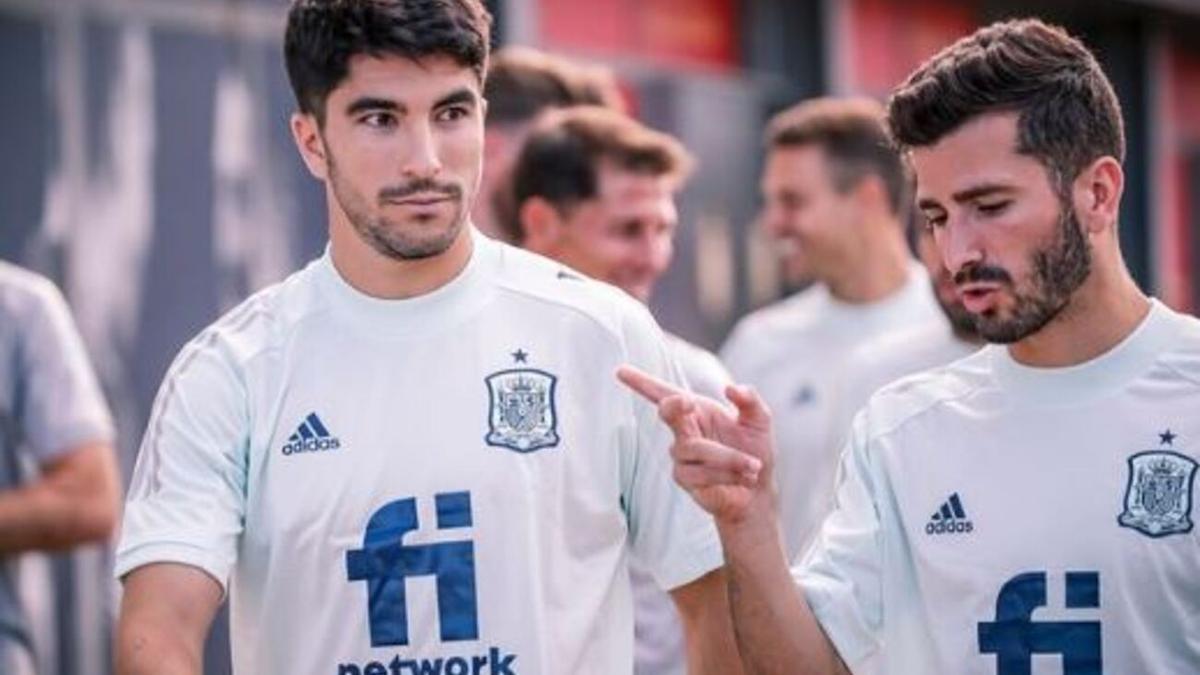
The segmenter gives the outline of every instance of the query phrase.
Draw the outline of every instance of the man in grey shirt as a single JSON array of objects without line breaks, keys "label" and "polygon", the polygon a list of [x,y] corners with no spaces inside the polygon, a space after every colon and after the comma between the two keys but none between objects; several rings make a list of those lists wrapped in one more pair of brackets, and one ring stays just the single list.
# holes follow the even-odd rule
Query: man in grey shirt
[{"label": "man in grey shirt", "polygon": [[16,568],[19,556],[25,552],[61,550],[107,538],[115,527],[120,495],[117,465],[112,445],[113,423],[62,295],[49,280],[0,261],[0,674],[23,675],[35,673],[30,629],[17,592]]}]

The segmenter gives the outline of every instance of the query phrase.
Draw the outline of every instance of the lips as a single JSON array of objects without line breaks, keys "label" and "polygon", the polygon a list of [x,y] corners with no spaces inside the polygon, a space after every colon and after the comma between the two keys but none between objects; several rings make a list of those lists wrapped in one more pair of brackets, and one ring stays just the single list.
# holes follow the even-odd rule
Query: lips
[{"label": "lips", "polygon": [[996,284],[974,283],[968,283],[957,286],[957,291],[964,307],[973,314],[981,314],[993,308],[998,301],[1002,286]]},{"label": "lips", "polygon": [[419,195],[397,200],[390,200],[386,203],[393,205],[420,208],[434,206],[454,199],[448,195],[432,194],[427,195]]}]

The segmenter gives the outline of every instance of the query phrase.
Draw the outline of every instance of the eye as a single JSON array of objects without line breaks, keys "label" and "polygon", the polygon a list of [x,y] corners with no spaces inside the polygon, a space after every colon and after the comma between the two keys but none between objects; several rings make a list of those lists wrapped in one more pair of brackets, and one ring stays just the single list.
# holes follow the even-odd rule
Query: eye
[{"label": "eye", "polygon": [[452,122],[468,118],[471,114],[470,108],[464,105],[452,105],[438,110],[435,115],[435,119],[440,122]]},{"label": "eye", "polygon": [[922,214],[923,221],[926,229],[931,231],[943,227],[946,222],[946,215],[943,213],[931,213],[927,212]]},{"label": "eye", "polygon": [[359,119],[360,123],[374,129],[389,129],[394,128],[397,124],[397,120],[394,114],[380,111],[366,114]]},{"label": "eye", "polygon": [[998,215],[1008,208],[1011,202],[1006,200],[998,202],[984,203],[979,204],[977,208],[982,214],[990,216]]}]

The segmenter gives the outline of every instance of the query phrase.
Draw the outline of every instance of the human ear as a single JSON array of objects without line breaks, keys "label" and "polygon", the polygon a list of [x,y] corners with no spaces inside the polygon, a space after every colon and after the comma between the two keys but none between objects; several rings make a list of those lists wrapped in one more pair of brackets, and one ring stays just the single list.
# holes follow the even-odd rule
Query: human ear
[{"label": "human ear", "polygon": [[1073,195],[1077,215],[1089,232],[1099,232],[1113,226],[1117,221],[1124,184],[1123,170],[1119,162],[1111,156],[1103,156],[1081,171],[1074,184]]},{"label": "human ear", "polygon": [[548,254],[554,250],[561,235],[561,230],[564,225],[562,218],[557,209],[548,201],[541,197],[531,197],[521,204],[518,211],[518,216],[523,235],[522,245],[529,250],[544,254]]},{"label": "human ear", "polygon": [[290,118],[290,128],[301,157],[309,171],[316,178],[322,181],[326,180],[328,173],[327,151],[320,133],[320,126],[314,115],[308,113],[296,112]]}]

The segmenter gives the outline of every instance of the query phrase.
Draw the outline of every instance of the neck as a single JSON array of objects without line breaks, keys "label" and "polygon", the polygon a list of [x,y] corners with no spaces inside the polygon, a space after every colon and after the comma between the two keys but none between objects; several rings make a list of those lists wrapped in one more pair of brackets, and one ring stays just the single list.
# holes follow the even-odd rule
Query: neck
[{"label": "neck", "polygon": [[855,249],[853,262],[838,264],[834,274],[824,280],[834,298],[850,304],[864,304],[879,301],[899,291],[908,281],[911,258],[899,224],[894,222],[881,225],[867,236],[854,243]]},{"label": "neck", "polygon": [[355,289],[369,296],[384,299],[403,299],[421,296],[440,288],[455,278],[465,267],[474,251],[470,225],[465,225],[450,247],[442,253],[428,258],[412,260],[399,260],[380,254],[363,241],[359,235],[349,227],[330,227],[330,248],[332,261],[339,274]]},{"label": "neck", "polygon": [[[1067,307],[1041,330],[1009,346],[1009,352],[1013,359],[1025,365],[1036,367],[1066,367],[1086,362],[1109,351],[1132,333],[1144,319],[1150,310],[1150,300],[1140,291],[1122,264],[1104,265],[1097,261],[1097,266],[1084,284],[1075,293]],[[1108,274],[1101,272],[1104,267],[1120,271]]]}]

